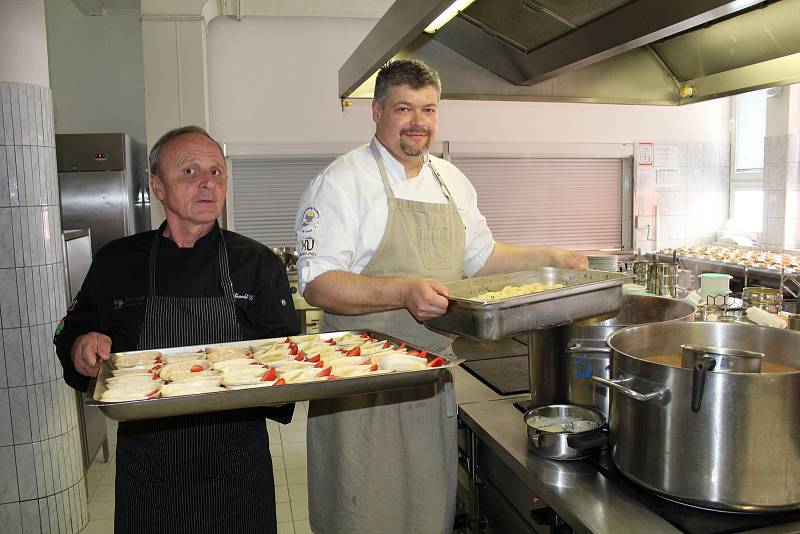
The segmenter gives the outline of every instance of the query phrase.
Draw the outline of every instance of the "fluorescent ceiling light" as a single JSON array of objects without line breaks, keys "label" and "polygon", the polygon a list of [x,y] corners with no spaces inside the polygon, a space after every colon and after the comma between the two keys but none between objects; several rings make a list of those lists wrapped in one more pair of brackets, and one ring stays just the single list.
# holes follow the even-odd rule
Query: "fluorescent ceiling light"
[{"label": "fluorescent ceiling light", "polygon": [[433,34],[442,27],[454,17],[458,12],[462,11],[476,0],[456,0],[445,10],[430,24],[424,29],[424,32]]}]

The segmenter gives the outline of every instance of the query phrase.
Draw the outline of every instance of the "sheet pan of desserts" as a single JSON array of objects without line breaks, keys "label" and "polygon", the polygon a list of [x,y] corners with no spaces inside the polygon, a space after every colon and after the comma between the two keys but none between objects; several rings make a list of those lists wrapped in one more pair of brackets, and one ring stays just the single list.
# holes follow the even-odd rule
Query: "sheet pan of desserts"
[{"label": "sheet pan of desserts", "polygon": [[101,367],[97,377],[91,381],[87,404],[97,406],[109,417],[119,421],[154,418],[338,397],[420,386],[435,383],[462,361],[432,354],[380,333],[368,332],[339,332],[201,346],[175,347],[155,350],[114,353]]}]

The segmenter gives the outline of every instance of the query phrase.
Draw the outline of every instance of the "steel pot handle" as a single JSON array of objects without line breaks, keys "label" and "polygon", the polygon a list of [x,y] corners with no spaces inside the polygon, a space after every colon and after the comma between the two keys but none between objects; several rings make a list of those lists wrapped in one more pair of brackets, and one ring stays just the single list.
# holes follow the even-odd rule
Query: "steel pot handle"
[{"label": "steel pot handle", "polygon": [[698,359],[695,363],[693,370],[691,408],[694,413],[700,410],[705,384],[707,371],[713,371],[716,365],[716,359],[706,356]]},{"label": "steel pot handle", "polygon": [[602,353],[609,354],[613,351],[608,347],[583,347],[580,345],[575,345],[568,348],[567,351],[569,353],[581,353],[585,354],[594,353]]},{"label": "steel pot handle", "polygon": [[592,376],[591,379],[595,383],[615,390],[635,400],[643,402],[654,401],[654,400],[661,401],[665,400],[668,389],[665,387],[660,387],[650,393],[641,393],[622,385],[631,379],[608,379],[597,376]]}]

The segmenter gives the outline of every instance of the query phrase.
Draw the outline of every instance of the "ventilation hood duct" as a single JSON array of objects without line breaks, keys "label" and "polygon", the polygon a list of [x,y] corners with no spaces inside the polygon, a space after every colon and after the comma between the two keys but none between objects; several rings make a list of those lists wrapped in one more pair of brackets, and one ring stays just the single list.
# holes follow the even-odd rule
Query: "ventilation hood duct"
[{"label": "ventilation hood duct", "polygon": [[587,102],[640,104],[681,105],[779,85],[800,82],[800,0],[477,0],[431,35],[422,30],[451,5],[452,0],[396,0],[339,70],[339,93],[341,98],[372,98],[376,70],[391,58],[412,57],[425,61],[439,71],[444,84],[442,98],[455,99]]}]

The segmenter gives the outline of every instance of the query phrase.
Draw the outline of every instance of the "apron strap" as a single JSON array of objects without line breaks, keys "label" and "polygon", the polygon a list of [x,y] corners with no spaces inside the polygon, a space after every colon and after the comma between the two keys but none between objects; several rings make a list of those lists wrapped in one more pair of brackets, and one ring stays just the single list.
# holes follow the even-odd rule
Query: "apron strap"
[{"label": "apron strap", "polygon": [[[393,199],[396,198],[389,182],[388,174],[385,168],[384,162],[377,145],[376,137],[375,139],[374,136],[370,144],[370,150],[377,164],[381,178],[385,188],[388,199]],[[434,167],[429,157],[428,159],[428,166],[442,191],[442,192],[449,204],[454,204],[453,198],[449,190]]]}]

